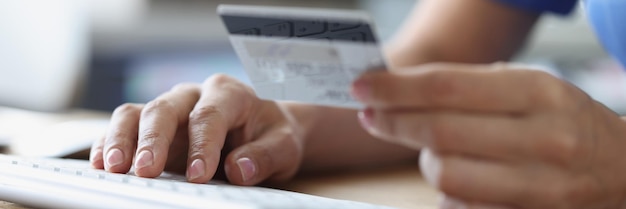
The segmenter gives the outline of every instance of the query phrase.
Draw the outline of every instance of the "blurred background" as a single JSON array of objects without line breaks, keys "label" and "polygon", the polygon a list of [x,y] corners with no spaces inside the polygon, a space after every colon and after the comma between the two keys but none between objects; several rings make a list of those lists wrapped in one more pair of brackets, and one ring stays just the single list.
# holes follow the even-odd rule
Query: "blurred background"
[{"label": "blurred background", "polygon": [[[386,40],[390,38],[414,4],[416,0],[318,0],[314,1],[294,0],[231,0],[227,1],[189,0],[104,0],[96,1],[68,0],[42,1],[34,0],[0,1],[0,93],[0,137],[16,129],[14,120],[37,111],[53,112],[48,114],[63,114],[77,110],[97,110],[106,112],[125,102],[146,102],[180,82],[200,82],[216,72],[226,73],[248,82],[239,62],[229,44],[225,30],[215,10],[219,3],[343,8],[364,10],[370,13],[375,20],[380,37]],[[533,65],[569,80],[611,108],[621,113],[626,113],[626,74],[616,62],[612,61],[599,45],[584,16],[583,10],[579,8],[572,17],[547,16],[543,18],[530,43],[515,61]]]}]

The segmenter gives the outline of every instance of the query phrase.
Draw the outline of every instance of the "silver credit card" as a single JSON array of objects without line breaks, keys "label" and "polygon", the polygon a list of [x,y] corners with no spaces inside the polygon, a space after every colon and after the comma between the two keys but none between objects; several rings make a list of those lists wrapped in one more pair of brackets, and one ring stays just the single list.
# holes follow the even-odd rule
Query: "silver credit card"
[{"label": "silver credit card", "polygon": [[385,61],[370,20],[364,13],[354,11],[279,7],[220,5],[218,11],[229,33],[229,38],[247,73],[257,94],[262,98],[276,100],[287,100],[330,106],[357,108],[363,107],[350,96],[349,89],[351,84],[359,75],[368,70],[385,69]]}]

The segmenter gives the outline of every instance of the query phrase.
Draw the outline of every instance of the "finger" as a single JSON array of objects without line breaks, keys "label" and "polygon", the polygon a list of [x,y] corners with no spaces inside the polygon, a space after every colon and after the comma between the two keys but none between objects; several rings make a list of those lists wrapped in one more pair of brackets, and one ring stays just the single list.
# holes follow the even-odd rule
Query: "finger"
[{"label": "finger", "polygon": [[120,173],[124,173],[128,172],[131,166],[133,157],[133,153],[136,146],[141,109],[143,108],[143,105],[137,104],[124,104],[115,109],[112,115],[109,127],[104,140],[103,150],[102,151],[104,159],[103,158],[104,169],[110,172]]},{"label": "finger", "polygon": [[189,115],[189,135],[190,141],[187,174],[188,181],[196,183],[205,183],[213,177],[219,164],[221,152],[228,130],[243,125],[245,121],[250,114],[257,100],[252,91],[247,87],[234,79],[224,75],[215,75],[208,79],[203,85],[203,90],[200,98],[193,110]]},{"label": "finger", "polygon": [[178,126],[187,122],[189,113],[197,101],[200,93],[199,86],[194,84],[179,84],[169,91],[146,105],[141,114],[141,120],[139,124],[139,139],[138,139],[134,165],[136,175],[144,177],[154,177],[159,176],[164,169],[168,156],[168,151],[171,144],[177,131]]},{"label": "finger", "polygon": [[227,157],[225,161],[225,168],[227,177],[230,183],[238,185],[255,185],[265,181],[274,182],[278,182],[287,180],[295,174],[299,167],[301,149],[294,139],[293,133],[289,129],[285,128],[266,133],[257,140],[243,145],[232,151]]},{"label": "finger", "polygon": [[526,198],[537,197],[528,192],[528,180],[524,179],[520,171],[508,166],[494,162],[450,155],[446,156],[441,156],[427,149],[422,151],[420,160],[422,172],[429,183],[435,186],[447,195],[472,202],[488,202],[497,205],[507,205]]},{"label": "finger", "polygon": [[436,65],[427,65],[411,71],[389,72],[376,72],[365,74],[353,84],[352,93],[354,97],[368,105],[377,108],[396,108],[400,107],[423,108],[447,108],[468,110],[517,112],[532,108],[553,107],[562,105],[570,101],[565,99],[573,89],[558,79],[553,77],[546,73],[532,70],[503,70],[505,65],[494,65],[490,66],[480,65],[440,64]]},{"label": "finger", "polygon": [[464,113],[413,111],[396,111],[374,110],[369,108],[359,113],[359,119],[367,131],[373,135],[411,148],[418,149],[426,146],[437,151],[460,154],[466,154],[484,157],[502,159],[525,159],[536,154],[533,144],[538,136],[534,127],[528,126],[526,120],[519,120],[513,117],[497,115],[483,115]]},{"label": "finger", "polygon": [[378,110],[367,109],[359,113],[359,119],[362,125],[370,134],[386,140],[416,149],[423,147],[429,147],[439,152],[470,155],[486,158],[508,161],[540,161],[567,168],[575,168],[580,165],[576,159],[583,159],[593,154],[593,141],[581,139],[576,136],[575,127],[570,125],[569,119],[560,119],[549,116],[527,116],[484,114],[475,114],[460,112],[437,112],[413,111]]},{"label": "finger", "polygon": [[426,149],[421,152],[421,169],[426,180],[431,184],[435,186],[447,195],[470,201],[486,201],[491,202],[498,201],[509,200],[513,198],[512,191],[516,191],[523,187],[523,182],[518,182],[515,177],[519,175],[507,167],[491,162],[482,161],[454,156],[441,156],[430,150]]},{"label": "finger", "polygon": [[99,139],[94,141],[91,148],[89,158],[91,164],[93,168],[98,169],[104,169],[103,152],[104,141],[106,136],[104,137],[99,138]]}]

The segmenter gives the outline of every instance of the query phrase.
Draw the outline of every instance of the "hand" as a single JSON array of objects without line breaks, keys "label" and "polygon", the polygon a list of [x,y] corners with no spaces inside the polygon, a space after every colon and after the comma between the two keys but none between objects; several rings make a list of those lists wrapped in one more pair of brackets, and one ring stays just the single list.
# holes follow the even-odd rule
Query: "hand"
[{"label": "hand", "polygon": [[364,75],[353,84],[353,95],[369,107],[360,114],[361,123],[369,132],[377,137],[417,149],[427,147],[422,153],[421,164],[425,177],[447,195],[469,205],[489,204],[503,207],[524,208],[618,208],[623,206],[626,190],[626,123],[617,115],[575,87],[548,74],[538,71],[513,68],[504,64],[485,65],[435,64],[399,72],[379,72]]},{"label": "hand", "polygon": [[[302,157],[301,144],[295,136],[291,126],[286,119],[282,107],[275,102],[261,100],[255,96],[253,90],[232,78],[222,75],[216,75],[208,79],[202,86],[194,84],[181,84],[145,105],[135,104],[125,104],[114,110],[107,136],[92,145],[90,161],[94,167],[117,173],[127,173],[133,164],[136,175],[144,177],[157,177],[165,170],[185,173],[189,182],[204,183],[213,178],[221,161],[224,162],[226,176],[231,183],[242,185],[253,185],[266,180],[277,181],[288,179],[297,171]],[[227,154],[225,159],[221,159],[221,153]]]}]

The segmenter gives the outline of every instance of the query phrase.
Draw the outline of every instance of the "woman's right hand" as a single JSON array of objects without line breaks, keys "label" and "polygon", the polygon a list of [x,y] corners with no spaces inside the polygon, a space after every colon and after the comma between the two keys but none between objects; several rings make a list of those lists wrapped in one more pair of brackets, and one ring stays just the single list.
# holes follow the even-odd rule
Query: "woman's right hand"
[{"label": "woman's right hand", "polygon": [[90,160],[93,167],[116,173],[127,173],[133,165],[136,175],[143,177],[157,177],[165,170],[186,174],[188,181],[198,183],[204,183],[212,179],[218,170],[218,165],[223,162],[226,176],[231,183],[242,185],[252,185],[267,181],[278,181],[290,179],[298,171],[303,155],[303,144],[300,137],[296,137],[293,124],[287,120],[286,111],[279,103],[259,99],[251,88],[230,77],[222,75],[214,75],[202,84],[180,84],[147,104],[126,104],[119,107],[114,111],[106,136],[92,145]]}]

